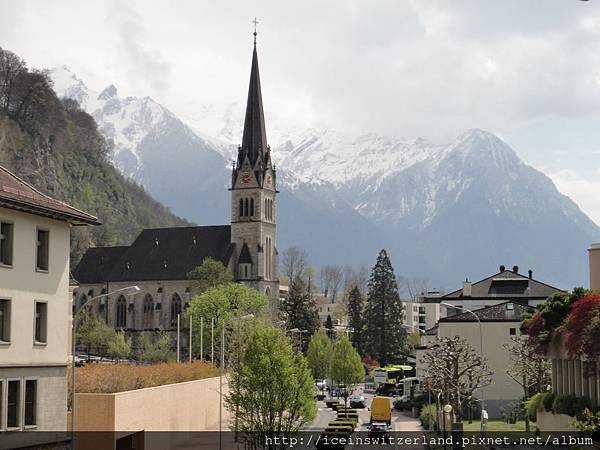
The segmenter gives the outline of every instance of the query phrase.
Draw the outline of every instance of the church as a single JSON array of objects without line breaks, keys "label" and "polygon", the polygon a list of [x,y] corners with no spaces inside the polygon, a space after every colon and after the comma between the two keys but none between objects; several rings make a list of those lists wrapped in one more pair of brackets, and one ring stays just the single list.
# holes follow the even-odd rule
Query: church
[{"label": "church", "polygon": [[250,77],[242,140],[231,176],[231,225],[178,227],[143,230],[130,246],[88,248],[72,275],[78,284],[74,298],[79,307],[90,298],[136,284],[141,290],[133,296],[103,297],[93,305],[95,313],[113,327],[135,331],[162,328],[167,330],[176,328],[178,315],[185,311],[191,296],[188,274],[209,257],[221,262],[231,271],[235,280],[264,293],[269,300],[271,309],[276,308],[279,297],[278,265],[276,243],[276,223],[277,193],[276,172],[271,159],[271,150],[267,143],[255,34]]}]

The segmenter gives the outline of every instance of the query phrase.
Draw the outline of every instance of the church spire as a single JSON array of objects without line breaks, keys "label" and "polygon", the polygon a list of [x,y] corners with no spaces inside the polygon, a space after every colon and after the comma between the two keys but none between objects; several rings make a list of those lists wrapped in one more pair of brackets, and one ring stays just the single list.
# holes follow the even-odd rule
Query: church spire
[{"label": "church spire", "polygon": [[260,81],[256,43],[256,24],[258,23],[255,18],[254,44],[250,78],[242,142],[240,155],[242,158],[247,155],[251,164],[255,164],[259,156],[263,158],[267,150],[267,143]]}]

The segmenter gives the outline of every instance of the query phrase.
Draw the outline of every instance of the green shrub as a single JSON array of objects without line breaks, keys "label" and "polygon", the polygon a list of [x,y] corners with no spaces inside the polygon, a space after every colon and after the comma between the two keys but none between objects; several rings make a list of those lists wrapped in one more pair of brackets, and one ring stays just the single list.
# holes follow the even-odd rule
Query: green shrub
[{"label": "green shrub", "polygon": [[432,404],[433,405],[423,405],[420,412],[419,418],[424,429],[426,430],[433,429],[437,429],[437,420],[438,414],[436,405]]},{"label": "green shrub", "polygon": [[578,416],[587,408],[589,408],[589,400],[584,397],[577,397],[570,394],[562,395],[555,396],[552,407],[552,411],[556,414],[565,414],[574,417]]},{"label": "green shrub", "polygon": [[590,437],[597,443],[600,439],[600,412],[592,413],[587,407],[580,413],[580,417],[578,417],[574,424],[576,428],[580,431],[583,436]]},{"label": "green shrub", "polygon": [[545,411],[548,412],[552,412],[553,402],[555,397],[554,393],[548,392],[547,392],[543,398],[543,406]]},{"label": "green shrub", "polygon": [[544,408],[544,402],[546,397],[549,393],[537,393],[524,402],[525,406],[526,413],[531,421],[536,421],[537,417],[537,412],[543,408]]}]

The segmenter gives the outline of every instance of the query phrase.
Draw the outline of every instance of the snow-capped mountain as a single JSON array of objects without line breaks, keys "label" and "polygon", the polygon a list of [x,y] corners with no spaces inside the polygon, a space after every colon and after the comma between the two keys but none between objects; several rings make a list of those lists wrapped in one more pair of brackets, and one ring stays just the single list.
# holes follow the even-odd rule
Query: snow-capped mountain
[{"label": "snow-capped mountain", "polygon": [[[491,273],[501,264],[533,268],[541,280],[567,288],[586,281],[586,249],[589,243],[600,238],[600,229],[567,197],[559,193],[550,179],[540,172],[524,164],[508,145],[493,134],[480,130],[469,130],[447,145],[436,145],[424,140],[368,133],[342,133],[330,130],[291,127],[267,109],[267,133],[279,175],[281,193],[278,218],[279,249],[295,244],[308,250],[315,265],[372,263],[378,249],[385,247],[392,255],[398,273],[429,278],[435,286],[452,288],[465,277],[472,279]],[[57,94],[77,100],[96,120],[103,134],[114,143],[113,162],[124,173],[144,185],[151,194],[178,214],[200,223],[226,223],[229,219],[229,194],[226,189],[230,174],[230,163],[241,139],[244,107],[240,104],[199,106],[196,115],[182,120],[150,98],[119,97],[113,85],[95,93],[64,66],[51,71]]]}]

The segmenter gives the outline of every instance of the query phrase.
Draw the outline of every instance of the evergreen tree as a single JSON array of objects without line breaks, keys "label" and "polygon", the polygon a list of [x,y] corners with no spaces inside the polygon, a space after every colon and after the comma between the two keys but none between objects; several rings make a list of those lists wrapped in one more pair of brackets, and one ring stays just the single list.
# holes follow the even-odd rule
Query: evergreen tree
[{"label": "evergreen tree", "polygon": [[393,268],[386,251],[383,249],[379,254],[377,261],[372,270],[368,285],[368,294],[364,317],[365,322],[364,343],[364,352],[378,361],[382,367],[390,363],[400,361],[406,345],[406,333],[402,327],[402,307]]},{"label": "evergreen tree", "polygon": [[348,298],[347,309],[349,327],[353,329],[352,338],[352,343],[361,356],[363,353],[363,339],[364,317],[364,298],[358,287],[354,286],[350,291]]},{"label": "evergreen tree", "polygon": [[306,283],[300,277],[296,277],[291,284],[287,298],[281,303],[281,309],[284,315],[284,319],[288,329],[293,329],[306,330],[310,336],[320,327],[320,323],[315,300]]}]

